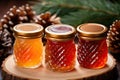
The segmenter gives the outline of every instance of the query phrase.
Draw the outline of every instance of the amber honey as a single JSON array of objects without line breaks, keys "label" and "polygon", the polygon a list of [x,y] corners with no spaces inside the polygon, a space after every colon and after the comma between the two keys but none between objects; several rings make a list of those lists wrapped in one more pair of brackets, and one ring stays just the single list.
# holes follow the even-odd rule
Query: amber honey
[{"label": "amber honey", "polygon": [[40,66],[40,65],[42,62],[43,56],[42,51],[43,53],[43,45],[41,40],[42,34],[42,30],[43,30],[42,26],[38,25],[39,24],[27,23],[23,23],[25,24],[20,24],[15,26],[14,29],[14,33],[15,39],[14,48],[13,53],[14,51],[15,60],[16,64],[20,67],[29,68],[35,68],[39,66]]},{"label": "amber honey", "polygon": [[92,23],[86,23],[88,24],[83,24],[77,27],[78,35],[79,41],[78,39],[77,55],[77,59],[80,65],[81,66],[86,68],[95,69],[103,68],[106,64],[107,60],[107,56],[108,52],[106,41],[106,36],[107,28],[104,26],[100,24]]},{"label": "amber honey", "polygon": [[76,50],[74,40],[75,33],[75,29],[71,26],[69,25],[65,25],[61,24],[59,25],[54,25],[50,26],[45,29],[46,33],[47,43],[46,42],[45,55],[45,62],[46,68],[53,71],[64,72],[70,71],[74,69],[75,63],[75,56],[76,58],[75,54]]}]

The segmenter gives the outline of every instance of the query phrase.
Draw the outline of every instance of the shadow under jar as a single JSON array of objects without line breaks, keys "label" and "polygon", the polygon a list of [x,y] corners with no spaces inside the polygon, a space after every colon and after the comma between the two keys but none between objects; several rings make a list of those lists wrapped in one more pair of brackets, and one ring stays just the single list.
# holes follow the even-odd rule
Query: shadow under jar
[{"label": "shadow under jar", "polygon": [[14,31],[15,40],[14,47],[13,53],[14,51],[15,60],[16,64],[20,67],[27,68],[35,68],[40,66],[42,62],[43,58],[42,59],[43,55],[43,46],[41,38],[42,38],[43,32],[43,27],[41,25],[33,23],[24,23],[16,25],[13,29]]},{"label": "shadow under jar", "polygon": [[106,40],[107,32],[107,28],[103,25],[95,23],[85,23],[87,24],[83,24],[77,27],[77,31],[78,33],[77,35],[79,39],[78,41],[77,52],[77,59],[80,65],[81,66],[85,68],[96,69],[103,68],[106,64],[107,60],[107,56],[108,52]]},{"label": "shadow under jar", "polygon": [[47,41],[45,51],[45,62],[46,68],[53,71],[64,72],[70,71],[74,69],[75,65],[76,50],[74,40],[75,34],[75,30],[72,26],[63,24],[55,24],[57,25],[52,25],[47,27],[45,30]]}]

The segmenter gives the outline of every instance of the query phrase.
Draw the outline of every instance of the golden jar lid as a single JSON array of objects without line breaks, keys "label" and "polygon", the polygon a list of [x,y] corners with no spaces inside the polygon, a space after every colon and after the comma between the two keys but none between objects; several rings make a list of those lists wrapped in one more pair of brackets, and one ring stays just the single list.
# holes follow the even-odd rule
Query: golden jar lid
[{"label": "golden jar lid", "polygon": [[83,38],[90,39],[91,38],[93,38],[96,39],[94,38],[99,39],[107,36],[107,28],[103,25],[95,23],[84,23],[86,24],[79,25],[77,28],[78,35]]},{"label": "golden jar lid", "polygon": [[41,25],[34,23],[21,23],[23,24],[19,24],[13,27],[13,33],[14,31],[13,35],[15,35],[17,37],[28,38],[32,38],[41,37],[43,33],[43,27]]},{"label": "golden jar lid", "polygon": [[72,27],[72,26],[64,24],[56,24],[54,25],[49,26],[45,29],[46,37],[46,38],[55,39],[59,39],[57,40],[65,39],[63,40],[67,39],[70,39],[75,37],[75,31],[76,33],[75,28]]}]

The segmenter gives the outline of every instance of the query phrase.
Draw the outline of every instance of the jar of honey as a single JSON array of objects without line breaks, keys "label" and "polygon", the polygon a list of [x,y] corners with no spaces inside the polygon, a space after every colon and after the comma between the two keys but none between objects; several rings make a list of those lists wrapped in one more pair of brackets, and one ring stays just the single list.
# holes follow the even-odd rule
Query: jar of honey
[{"label": "jar of honey", "polygon": [[45,51],[45,64],[46,68],[53,71],[64,72],[70,71],[74,69],[75,64],[76,50],[74,40],[75,34],[75,30],[72,26],[63,24],[55,24],[57,25],[52,25],[47,27],[45,30],[47,41]]},{"label": "jar of honey", "polygon": [[24,23],[16,25],[13,29],[15,38],[15,42],[13,48],[13,52],[15,57],[15,61],[16,63],[19,67],[28,68],[35,68],[41,65],[43,54],[43,46],[41,38],[43,33],[43,27],[41,25],[33,23]]},{"label": "jar of honey", "polygon": [[78,36],[79,40],[78,39],[77,54],[77,59],[80,65],[81,66],[86,68],[95,69],[103,68],[105,65],[106,64],[108,51],[106,42],[107,28],[103,25],[95,23],[85,23],[87,24],[83,24],[77,27]]}]

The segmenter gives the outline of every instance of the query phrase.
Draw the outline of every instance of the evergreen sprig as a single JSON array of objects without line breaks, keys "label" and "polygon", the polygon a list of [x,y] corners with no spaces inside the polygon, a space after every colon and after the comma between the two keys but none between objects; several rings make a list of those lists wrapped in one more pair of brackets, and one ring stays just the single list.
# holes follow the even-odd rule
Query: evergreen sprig
[{"label": "evergreen sprig", "polygon": [[120,3],[118,2],[114,2],[114,3],[110,1],[106,0],[44,0],[39,3],[34,5],[33,7],[34,9],[37,13],[38,14],[48,11],[49,11],[53,14],[56,14],[61,17],[61,19],[63,23],[72,25],[76,27],[77,26],[83,23],[91,22],[104,24],[105,25],[109,27],[109,26],[114,20],[119,19],[120,19]]}]

